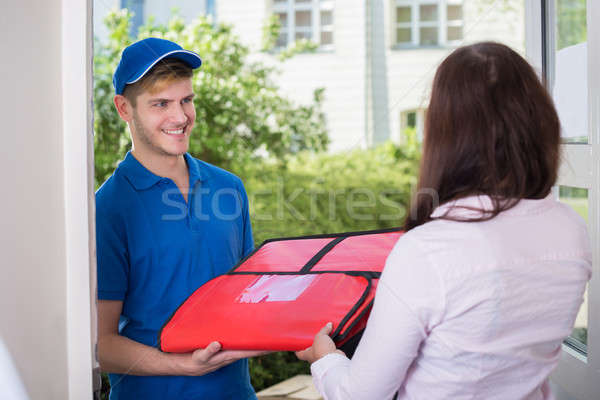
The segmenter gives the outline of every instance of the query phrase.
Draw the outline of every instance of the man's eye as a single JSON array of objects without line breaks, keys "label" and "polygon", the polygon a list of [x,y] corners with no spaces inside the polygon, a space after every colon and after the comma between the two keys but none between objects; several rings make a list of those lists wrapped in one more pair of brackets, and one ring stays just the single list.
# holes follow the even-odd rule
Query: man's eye
[{"label": "man's eye", "polygon": [[168,103],[165,101],[160,101],[162,102],[158,102],[154,104],[154,106],[162,108],[166,107]]},{"label": "man's eye", "polygon": [[186,103],[190,103],[194,100],[191,98],[187,98],[183,100],[184,105]]}]

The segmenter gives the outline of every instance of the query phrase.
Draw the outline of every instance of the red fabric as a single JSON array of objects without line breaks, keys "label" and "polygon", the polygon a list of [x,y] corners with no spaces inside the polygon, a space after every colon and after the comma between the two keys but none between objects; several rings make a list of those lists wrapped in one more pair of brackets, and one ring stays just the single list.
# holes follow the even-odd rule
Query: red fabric
[{"label": "red fabric", "polygon": [[269,271],[296,272],[314,256],[318,251],[332,240],[331,238],[319,239],[288,240],[269,242],[260,247],[257,252],[244,262],[236,271],[243,272],[262,272]]},{"label": "red fabric", "polygon": [[[247,287],[257,280],[257,276],[251,275],[221,276],[211,281],[195,292],[177,312],[163,331],[161,337],[161,347],[163,351],[176,352],[186,352],[205,347],[212,341],[219,341],[224,349],[297,351],[310,346],[315,335],[324,324],[323,319],[339,321],[349,312],[349,308],[362,297],[368,286],[368,279],[342,274],[319,274],[307,289],[298,297],[297,301],[263,301],[256,303],[241,303],[235,299]],[[328,293],[339,293],[343,288],[344,296],[322,296],[323,292]]]},{"label": "red fabric", "polygon": [[350,271],[382,271],[386,258],[399,238],[401,234],[400,232],[392,232],[388,233],[382,233],[348,237],[338,244],[319,261],[311,271],[325,271],[329,270]]},{"label": "red fabric", "polygon": [[350,338],[364,329],[368,319],[375,295],[378,282],[378,279],[371,279],[371,288],[368,296],[359,308],[354,313],[352,318],[345,324],[343,326],[341,330],[342,339],[336,340],[338,347],[344,343]]},{"label": "red fabric", "polygon": [[[281,239],[265,243],[233,270],[208,282],[194,292],[175,312],[159,334],[159,349],[168,352],[188,352],[205,347],[212,341],[219,341],[224,349],[251,350],[296,351],[310,346],[316,333],[328,322],[333,322],[333,336],[338,347],[365,328],[378,281],[376,273],[382,271],[387,257],[402,232],[388,232],[351,234],[334,246],[313,265],[307,263],[334,243],[335,237]],[[308,273],[301,272],[302,268],[309,269]]]}]

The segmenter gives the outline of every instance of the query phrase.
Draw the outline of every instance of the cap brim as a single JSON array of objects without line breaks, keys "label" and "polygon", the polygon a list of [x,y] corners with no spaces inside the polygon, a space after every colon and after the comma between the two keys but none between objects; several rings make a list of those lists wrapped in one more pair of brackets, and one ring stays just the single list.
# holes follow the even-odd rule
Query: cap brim
[{"label": "cap brim", "polygon": [[179,50],[174,50],[163,55],[155,60],[151,63],[139,74],[133,77],[125,83],[125,85],[134,83],[141,79],[147,72],[159,62],[164,59],[173,58],[178,59],[184,62],[189,65],[193,70],[201,66],[202,61],[199,55],[191,51],[181,49]]}]

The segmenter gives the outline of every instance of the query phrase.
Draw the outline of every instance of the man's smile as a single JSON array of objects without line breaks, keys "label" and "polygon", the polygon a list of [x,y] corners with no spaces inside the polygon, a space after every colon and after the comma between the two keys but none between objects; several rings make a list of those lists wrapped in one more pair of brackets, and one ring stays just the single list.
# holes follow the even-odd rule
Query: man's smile
[{"label": "man's smile", "polygon": [[184,135],[185,132],[188,126],[187,123],[186,125],[180,128],[176,129],[162,129],[162,132],[172,136],[179,136]]}]

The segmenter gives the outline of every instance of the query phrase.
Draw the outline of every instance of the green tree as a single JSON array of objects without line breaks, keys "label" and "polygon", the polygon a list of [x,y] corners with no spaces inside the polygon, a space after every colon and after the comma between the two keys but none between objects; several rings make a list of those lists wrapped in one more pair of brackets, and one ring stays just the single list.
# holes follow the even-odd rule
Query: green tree
[{"label": "green tree", "polygon": [[[283,161],[285,155],[297,153],[303,150],[324,151],[328,144],[325,117],[321,109],[324,94],[322,89],[315,90],[312,104],[298,105],[281,95],[273,79],[277,70],[259,62],[248,61],[249,50],[232,31],[231,25],[219,24],[215,25],[207,18],[199,17],[187,25],[180,17],[173,16],[166,25],[156,25],[152,19],[140,29],[136,40],[151,36],[165,38],[179,43],[182,47],[197,52],[203,59],[203,65],[193,77],[197,118],[190,142],[190,153],[199,158],[222,167],[235,170],[239,166],[254,162],[261,158],[269,157]],[[129,36],[129,25],[131,14],[126,10],[113,10],[104,21],[110,34],[106,43],[96,42],[94,64],[94,87],[96,180],[97,185],[106,180],[130,147],[130,138],[125,125],[119,118],[113,106],[112,74],[120,57],[121,50],[135,40]]]}]

